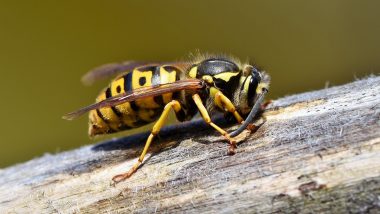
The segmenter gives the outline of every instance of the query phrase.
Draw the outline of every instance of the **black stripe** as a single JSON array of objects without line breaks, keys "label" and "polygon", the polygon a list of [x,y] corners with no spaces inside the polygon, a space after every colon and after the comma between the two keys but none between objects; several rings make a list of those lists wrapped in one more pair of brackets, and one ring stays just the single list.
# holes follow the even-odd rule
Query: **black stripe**
[{"label": "black stripe", "polygon": [[[133,90],[132,87],[132,79],[133,71],[127,74],[128,75],[123,76],[124,82],[124,88],[125,92],[129,92]],[[133,111],[137,112],[139,109],[140,108],[136,105],[135,101],[130,101],[132,102],[129,102],[131,107]]]},{"label": "black stripe", "polygon": [[125,92],[132,91],[132,79],[133,71],[127,74],[128,75],[123,76],[124,82],[124,88]]},{"label": "black stripe", "polygon": [[139,108],[136,104],[135,101],[130,101],[132,102],[129,102],[131,107],[133,111],[138,112]]},{"label": "black stripe", "polygon": [[245,83],[249,76],[247,76],[244,81],[240,89],[241,92],[244,88]]},{"label": "black stripe", "polygon": [[139,84],[140,86],[144,86],[146,82],[146,78],[147,77],[143,76],[139,78]]},{"label": "black stripe", "polygon": [[178,121],[182,122],[186,120],[186,115],[183,109],[179,109],[181,110],[179,112],[175,112],[176,116],[176,117],[178,120]]},{"label": "black stripe", "polygon": [[123,113],[118,110],[115,106],[113,106],[111,107],[112,111],[116,114],[114,115],[117,115],[120,120],[121,120],[121,119],[123,115]]},{"label": "black stripe", "polygon": [[140,127],[149,123],[151,123],[151,121],[145,121],[141,119],[138,120],[133,123],[134,126],[139,127]]},{"label": "black stripe", "polygon": [[108,87],[105,92],[106,98],[110,98],[112,96],[111,93],[111,89],[112,88]]},{"label": "black stripe", "polygon": [[188,100],[187,109],[184,109],[187,111],[185,112],[187,117],[193,117],[197,112],[198,114],[198,109],[193,99],[189,99],[191,100]]},{"label": "black stripe", "polygon": [[[170,73],[174,71],[175,73],[176,71],[175,81],[181,80],[180,79],[180,75],[181,71],[176,67],[172,66],[165,66],[164,69]],[[172,95],[171,99],[174,100],[180,100],[181,96],[181,91],[175,91],[177,92],[173,92]]]},{"label": "black stripe", "polygon": [[123,130],[132,129],[135,127],[131,127],[125,124],[126,123],[121,123],[118,128],[120,129],[118,130]]},{"label": "black stripe", "polygon": [[97,114],[107,125],[109,122],[100,111],[99,109],[96,109]]},{"label": "black stripe", "polygon": [[165,105],[164,104],[163,97],[162,95],[158,96],[155,96],[153,99],[155,103],[161,106]]},{"label": "black stripe", "polygon": [[[111,109],[116,116],[117,114],[117,116],[120,120],[123,115],[117,108],[114,107],[116,106],[112,106]],[[111,89],[109,86],[106,90],[105,94],[106,96],[106,98],[108,98],[112,97]]]},{"label": "black stripe", "polygon": [[109,133],[113,133],[118,131],[109,126],[109,122],[100,111],[99,109],[96,109],[97,114],[101,120],[105,121],[103,122],[107,124],[108,132]]},{"label": "black stripe", "polygon": [[232,93],[232,90],[233,86],[229,84],[231,83],[229,82],[227,82],[222,79],[215,78],[214,81],[214,83],[215,87],[219,89],[222,93],[228,97],[231,97]]},{"label": "black stripe", "polygon": [[177,91],[173,93],[172,96],[172,100],[179,100],[181,95],[181,92],[179,91]]}]

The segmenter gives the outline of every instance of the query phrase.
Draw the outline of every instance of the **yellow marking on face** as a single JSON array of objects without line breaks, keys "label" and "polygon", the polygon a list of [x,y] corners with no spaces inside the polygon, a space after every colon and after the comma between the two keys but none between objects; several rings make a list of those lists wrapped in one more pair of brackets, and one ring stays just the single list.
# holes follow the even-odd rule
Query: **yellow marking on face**
[{"label": "yellow marking on face", "polygon": [[[169,72],[164,69],[164,66],[163,66],[161,67],[160,68],[160,83],[162,84],[175,82],[176,80],[176,73],[175,71]],[[167,93],[163,95],[162,94],[163,100],[163,101],[165,104],[169,103],[172,99],[172,93]]]},{"label": "yellow marking on face", "polygon": [[239,81],[239,85],[242,85],[243,84],[245,79],[246,79],[246,76],[241,76]]},{"label": "yellow marking on face", "polygon": [[201,77],[203,78],[202,79],[206,81],[207,83],[212,84],[213,82],[213,78],[209,75],[205,75]]},{"label": "yellow marking on face", "polygon": [[244,92],[247,93],[248,93],[250,82],[252,77],[250,76],[248,76],[246,80],[243,89],[244,87]]},{"label": "yellow marking on face", "polygon": [[189,72],[189,76],[193,78],[196,78],[197,74],[197,66],[196,66],[192,68],[191,69]]},{"label": "yellow marking on face", "polygon": [[226,72],[222,73],[214,75],[214,78],[221,79],[225,81],[226,82],[230,81],[231,77],[233,77],[239,75],[239,72]]}]

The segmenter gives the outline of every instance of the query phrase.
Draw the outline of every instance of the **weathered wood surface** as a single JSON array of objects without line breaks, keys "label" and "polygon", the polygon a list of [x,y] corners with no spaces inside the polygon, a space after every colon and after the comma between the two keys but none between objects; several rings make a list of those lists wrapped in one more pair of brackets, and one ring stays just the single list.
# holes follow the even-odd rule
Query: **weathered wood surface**
[{"label": "weathered wood surface", "polygon": [[150,149],[153,153],[138,172],[128,180],[110,187],[111,177],[129,168],[136,160],[147,133],[136,135],[95,145],[86,146],[75,150],[52,155],[48,154],[25,163],[13,166],[0,171],[0,213],[70,213],[167,212],[253,213],[290,212],[315,213],[324,212],[341,213],[380,212],[380,77],[372,77],[345,85],[286,97],[274,101],[265,112],[266,121],[256,133],[249,135],[245,131],[246,139],[239,145],[236,156],[227,156],[227,144],[215,132],[198,122],[167,128],[162,135],[162,140]]}]

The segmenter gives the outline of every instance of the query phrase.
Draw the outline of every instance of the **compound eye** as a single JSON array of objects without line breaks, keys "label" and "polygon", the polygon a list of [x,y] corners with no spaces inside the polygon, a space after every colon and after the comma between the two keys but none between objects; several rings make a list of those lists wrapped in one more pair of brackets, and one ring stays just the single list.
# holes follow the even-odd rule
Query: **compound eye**
[{"label": "compound eye", "polygon": [[248,92],[248,104],[249,106],[253,106],[256,95],[256,90],[258,86],[258,84],[261,80],[261,77],[259,72],[255,69],[252,72],[252,73],[249,85]]}]

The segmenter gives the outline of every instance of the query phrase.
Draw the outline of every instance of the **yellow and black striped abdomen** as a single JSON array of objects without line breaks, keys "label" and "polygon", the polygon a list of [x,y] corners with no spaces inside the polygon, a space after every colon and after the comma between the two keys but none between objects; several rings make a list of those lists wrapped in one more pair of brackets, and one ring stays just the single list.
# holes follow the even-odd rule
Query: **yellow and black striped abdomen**
[{"label": "yellow and black striped abdomen", "polygon": [[[146,98],[124,103],[113,107],[108,107],[90,111],[89,135],[92,136],[102,134],[112,133],[128,129],[136,128],[154,121],[160,114],[165,105],[173,99],[177,99],[177,94],[169,93],[159,96]],[[99,102],[107,98],[111,97],[143,87],[147,87],[162,84],[174,82],[178,80],[181,71],[176,67],[166,65],[168,66],[149,66],[139,67],[128,73],[119,77],[112,81],[109,87],[108,87],[97,97],[96,102]]]}]

